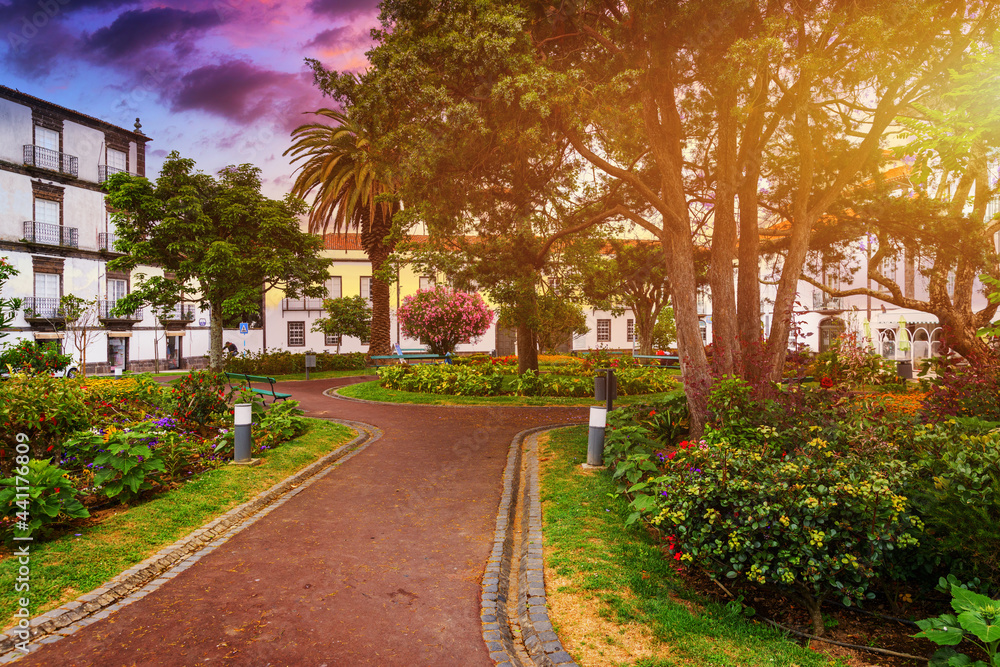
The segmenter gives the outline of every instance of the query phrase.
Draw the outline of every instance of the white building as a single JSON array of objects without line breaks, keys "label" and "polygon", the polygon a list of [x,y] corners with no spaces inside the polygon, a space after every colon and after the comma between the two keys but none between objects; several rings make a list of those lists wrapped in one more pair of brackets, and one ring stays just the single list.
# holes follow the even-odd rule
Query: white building
[{"label": "white building", "polygon": [[[207,315],[186,303],[161,320],[146,308],[119,318],[110,314],[117,300],[130,292],[132,276],[107,269],[107,262],[119,255],[113,249],[114,229],[100,184],[110,175],[122,171],[145,176],[145,145],[151,139],[138,130],[129,130],[0,85],[0,251],[20,273],[3,286],[3,297],[20,297],[24,303],[4,342],[15,344],[22,339],[59,340],[64,351],[79,357],[60,306],[61,297],[72,294],[86,300],[97,299],[92,325],[86,328],[86,359],[88,372],[110,372],[113,368],[144,370],[203,366],[209,343]],[[240,338],[228,331],[227,336],[239,344]],[[251,336],[259,348],[259,330]],[[155,275],[155,268],[142,271]]]}]

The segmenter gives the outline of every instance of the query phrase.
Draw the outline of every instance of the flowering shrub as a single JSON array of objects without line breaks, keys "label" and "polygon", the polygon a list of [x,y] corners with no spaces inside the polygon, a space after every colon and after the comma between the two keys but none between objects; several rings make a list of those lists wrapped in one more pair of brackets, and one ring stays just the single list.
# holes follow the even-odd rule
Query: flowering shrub
[{"label": "flowering shrub", "polygon": [[965,365],[946,360],[938,364],[936,379],[930,383],[929,391],[924,406],[925,416],[933,420],[939,420],[957,416],[973,416],[993,421],[1000,421],[1000,362],[993,358],[981,359],[977,364]]},{"label": "flowering shrub", "polygon": [[58,343],[54,341],[45,341],[23,340],[0,355],[0,370],[6,371],[8,367],[15,372],[24,372],[33,374],[54,373],[67,367],[72,361],[72,356],[60,353]]},{"label": "flowering shrub", "polygon": [[478,338],[486,332],[493,321],[494,314],[487,307],[480,295],[453,290],[440,285],[432,289],[418,291],[416,295],[406,297],[398,311],[398,318],[404,335],[428,344],[431,354],[444,354],[453,352],[457,344],[464,340]]},{"label": "flowering shrub", "polygon": [[632,521],[641,513],[673,539],[674,557],[683,563],[696,564],[716,576],[722,575],[784,590],[801,600],[811,613],[816,634],[822,634],[823,624],[819,609],[823,598],[836,597],[848,605],[873,596],[868,587],[882,573],[888,552],[917,545],[913,532],[922,526],[912,513],[906,497],[895,491],[912,475],[905,464],[836,455],[824,440],[816,438],[789,452],[777,452],[767,444],[736,447],[725,441],[683,442],[673,456],[661,456],[660,469],[627,488],[634,495]]},{"label": "flowering shrub", "polygon": [[28,482],[28,499],[18,498],[18,487],[24,486],[15,476],[0,480],[0,509],[4,510],[0,524],[5,541],[11,541],[13,537],[41,536],[53,525],[70,519],[89,517],[89,512],[76,497],[78,491],[66,477],[64,471],[47,461],[34,459],[30,460],[25,456],[14,470],[15,474]]},{"label": "flowering shrub", "polygon": [[9,475],[13,465],[17,432],[28,435],[32,459],[47,459],[57,455],[65,437],[76,431],[90,427],[89,415],[84,402],[84,394],[78,381],[42,375],[36,376],[16,375],[0,383],[0,474]]},{"label": "flowering shrub", "polygon": [[194,427],[204,427],[217,420],[228,412],[228,406],[225,395],[227,386],[225,374],[208,370],[203,371],[195,371],[183,376],[175,382],[171,393],[176,405],[172,415],[184,424]]},{"label": "flowering shrub", "polygon": [[829,351],[817,355],[812,372],[818,378],[827,378],[831,383],[841,381],[855,386],[868,385],[887,385],[898,384],[902,381],[897,375],[894,362],[885,359],[874,351],[867,342],[855,332],[848,331],[835,338]]}]

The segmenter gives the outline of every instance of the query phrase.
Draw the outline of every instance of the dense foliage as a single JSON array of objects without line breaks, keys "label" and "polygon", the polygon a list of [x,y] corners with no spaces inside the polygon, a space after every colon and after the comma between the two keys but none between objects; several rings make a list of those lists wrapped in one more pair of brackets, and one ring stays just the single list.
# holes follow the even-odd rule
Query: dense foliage
[{"label": "dense foliage", "polygon": [[[135,502],[231,459],[232,420],[230,403],[234,397],[227,391],[223,375],[204,370],[177,379],[172,387],[164,385],[147,376],[128,375],[123,378],[69,379],[18,374],[0,383],[0,539],[31,534],[36,540],[75,520],[89,516],[88,508],[118,502]],[[266,409],[256,401],[253,451],[258,454],[302,433],[306,423],[294,400]],[[29,480],[30,492],[27,498],[17,493],[18,477]]]},{"label": "dense foliage", "polygon": [[[305,353],[295,353],[285,350],[272,349],[259,352],[249,352],[229,359],[224,369],[228,372],[272,376],[305,372]],[[328,352],[317,352],[315,371],[364,370],[366,366],[366,354],[360,353],[332,354]]]},{"label": "dense foliage", "polygon": [[25,372],[34,374],[58,372],[67,367],[72,361],[72,355],[60,353],[58,341],[38,341],[25,339],[3,351],[0,355],[0,371],[6,372],[10,369],[15,372]]}]

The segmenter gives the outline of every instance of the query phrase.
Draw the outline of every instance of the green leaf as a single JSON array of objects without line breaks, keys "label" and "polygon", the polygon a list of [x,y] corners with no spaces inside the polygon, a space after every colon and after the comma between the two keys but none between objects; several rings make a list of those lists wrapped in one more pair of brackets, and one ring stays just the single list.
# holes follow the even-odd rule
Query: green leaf
[{"label": "green leaf", "polygon": [[1000,639],[1000,626],[988,623],[981,613],[977,611],[967,611],[957,615],[962,627],[966,630],[976,635],[981,641],[988,642],[992,642]]}]

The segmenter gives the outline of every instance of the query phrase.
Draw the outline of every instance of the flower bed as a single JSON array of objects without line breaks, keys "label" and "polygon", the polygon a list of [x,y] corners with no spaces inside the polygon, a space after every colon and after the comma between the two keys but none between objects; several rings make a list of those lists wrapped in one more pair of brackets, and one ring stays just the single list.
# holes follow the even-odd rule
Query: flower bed
[{"label": "flower bed", "polygon": [[[594,396],[594,373],[579,364],[569,367],[558,368],[558,372],[546,373],[527,372],[521,375],[512,374],[516,363],[505,359],[493,359],[489,361],[473,362],[460,365],[398,365],[380,368],[378,372],[382,387],[395,390],[459,396],[499,396],[503,395],[526,396],[583,397]],[[675,376],[661,369],[633,367],[618,369],[617,374],[619,396],[641,395],[670,391],[679,387]]]},{"label": "flower bed", "polygon": [[[0,532],[5,540],[30,534],[37,540],[70,521],[88,517],[91,509],[121,502],[132,502],[176,485],[179,481],[232,459],[231,403],[234,399],[254,404],[254,454],[297,436],[306,425],[293,400],[265,410],[261,401],[247,392],[226,395],[223,375],[202,370],[183,377],[172,387],[162,385],[143,375],[117,379],[63,379],[46,376],[16,375],[0,385],[0,423],[5,424],[0,440]],[[26,480],[31,491],[27,497],[20,489]]]}]

